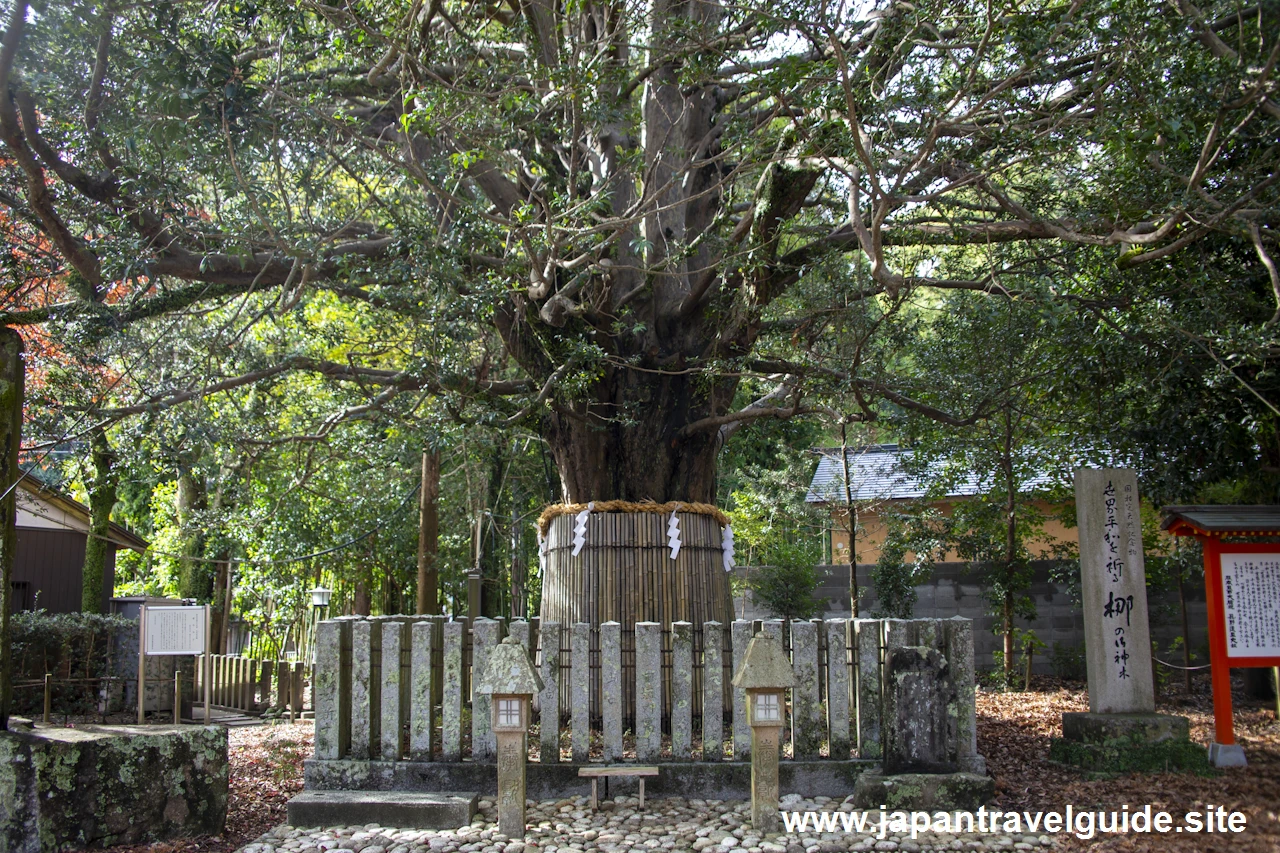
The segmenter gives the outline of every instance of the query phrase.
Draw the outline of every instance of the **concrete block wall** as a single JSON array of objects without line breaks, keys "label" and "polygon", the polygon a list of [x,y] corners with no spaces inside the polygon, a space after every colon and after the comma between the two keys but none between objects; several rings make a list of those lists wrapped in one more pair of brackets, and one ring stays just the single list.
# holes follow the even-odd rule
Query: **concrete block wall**
[{"label": "concrete block wall", "polygon": [[[911,617],[944,619],[959,616],[973,621],[976,668],[983,672],[995,667],[994,653],[1002,647],[1002,638],[996,633],[998,626],[978,578],[967,563],[937,563],[931,581],[916,588],[918,598]],[[1033,621],[1017,620],[1018,628],[1034,630],[1047,647],[1033,658],[1033,672],[1052,675],[1054,646],[1078,651],[1083,679],[1083,612],[1080,604],[1072,599],[1066,588],[1050,579],[1051,561],[1033,561],[1033,581],[1027,592],[1035,602],[1037,616]],[[1149,605],[1152,636],[1159,648],[1157,657],[1181,665],[1181,655],[1168,651],[1180,632],[1179,608],[1176,593],[1149,594]],[[818,567],[819,585],[814,594],[827,601],[822,618],[850,618],[848,565],[824,565]],[[1201,662],[1207,662],[1207,615],[1203,585],[1187,584],[1187,597],[1192,650],[1205,649]],[[874,565],[859,564],[860,616],[871,617],[877,614],[877,598],[870,578]],[[735,618],[755,620],[772,618],[773,614],[755,604],[749,591],[736,593],[733,600]],[[737,567],[734,572],[742,580],[750,577],[751,567]]]}]

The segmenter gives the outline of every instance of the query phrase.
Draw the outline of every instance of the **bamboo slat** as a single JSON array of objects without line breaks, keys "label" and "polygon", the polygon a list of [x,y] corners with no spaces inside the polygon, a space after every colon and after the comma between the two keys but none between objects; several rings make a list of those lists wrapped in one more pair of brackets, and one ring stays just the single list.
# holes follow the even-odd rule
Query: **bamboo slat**
[{"label": "bamboo slat", "polygon": [[[648,620],[663,625],[663,684],[664,712],[669,711],[671,651],[670,623],[683,620],[693,623],[695,649],[702,649],[702,624],[708,621],[731,623],[733,616],[722,552],[723,529],[714,515],[694,512],[678,512],[682,545],[676,560],[671,560],[667,534],[670,512],[592,512],[588,519],[586,541],[579,555],[572,555],[575,514],[565,513],[552,516],[547,523],[547,557],[540,617],[567,626],[583,621],[596,628],[607,620],[621,623],[624,667],[634,664],[634,623]],[[634,698],[625,690],[623,714],[629,721],[634,719]],[[599,687],[592,688],[591,715],[597,719],[601,708]],[[701,714],[700,674],[694,686],[694,714]],[[571,703],[566,683],[560,697],[566,707]],[[593,666],[598,666],[598,656],[593,656]]]}]

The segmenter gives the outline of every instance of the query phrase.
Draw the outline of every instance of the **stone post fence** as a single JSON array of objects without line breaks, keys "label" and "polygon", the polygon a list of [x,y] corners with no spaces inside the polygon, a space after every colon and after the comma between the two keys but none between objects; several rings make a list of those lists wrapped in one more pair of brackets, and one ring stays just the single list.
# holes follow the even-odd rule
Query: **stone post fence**
[{"label": "stone post fence", "polygon": [[730,684],[750,638],[758,629],[781,639],[794,673],[780,749],[784,760],[880,759],[882,672],[887,647],[903,645],[935,647],[946,657],[962,695],[954,728],[961,752],[976,754],[972,628],[969,619],[760,621],[689,623],[598,626],[430,616],[340,617],[319,623],[317,637],[318,660],[313,690],[316,719],[315,762],[495,762],[494,740],[486,698],[473,696],[471,675],[508,633],[524,646],[544,685],[535,700],[537,735],[530,735],[531,760],[546,764],[637,759],[643,762],[744,761],[750,757],[745,694]]}]

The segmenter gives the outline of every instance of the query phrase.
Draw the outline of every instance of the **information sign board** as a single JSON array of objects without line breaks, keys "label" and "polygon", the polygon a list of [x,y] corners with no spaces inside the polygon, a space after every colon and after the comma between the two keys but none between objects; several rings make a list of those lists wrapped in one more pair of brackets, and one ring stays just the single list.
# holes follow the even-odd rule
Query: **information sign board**
[{"label": "information sign board", "polygon": [[1280,553],[1232,553],[1221,553],[1221,595],[1226,654],[1229,658],[1280,657]]},{"label": "information sign board", "polygon": [[170,607],[147,607],[145,625],[145,654],[156,656],[191,655],[202,655],[206,653],[206,622],[205,607],[188,606]]}]

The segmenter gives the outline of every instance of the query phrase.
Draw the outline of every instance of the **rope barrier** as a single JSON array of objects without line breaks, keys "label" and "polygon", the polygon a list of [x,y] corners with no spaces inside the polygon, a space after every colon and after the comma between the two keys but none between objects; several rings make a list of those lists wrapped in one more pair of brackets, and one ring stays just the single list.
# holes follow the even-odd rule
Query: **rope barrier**
[{"label": "rope barrier", "polygon": [[1207,669],[1211,668],[1211,664],[1187,667],[1176,665],[1165,661],[1158,658],[1154,658],[1157,663],[1170,668],[1185,671],[1193,671]]}]

